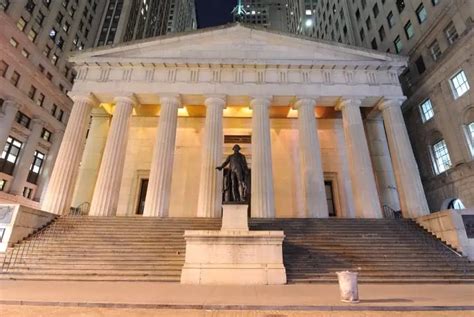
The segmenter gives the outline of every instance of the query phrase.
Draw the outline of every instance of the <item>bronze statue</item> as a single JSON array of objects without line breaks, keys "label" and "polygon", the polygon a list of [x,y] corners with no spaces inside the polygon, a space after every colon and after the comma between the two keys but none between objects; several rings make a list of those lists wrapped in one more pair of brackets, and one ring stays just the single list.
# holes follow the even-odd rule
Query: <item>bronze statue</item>
[{"label": "bronze statue", "polygon": [[233,148],[234,153],[228,156],[221,166],[216,167],[216,169],[221,170],[229,164],[229,170],[224,176],[224,184],[223,188],[224,194],[224,202],[238,202],[242,203],[247,201],[249,197],[249,187],[247,182],[248,178],[249,172],[245,156],[239,152],[241,148],[237,143]]}]

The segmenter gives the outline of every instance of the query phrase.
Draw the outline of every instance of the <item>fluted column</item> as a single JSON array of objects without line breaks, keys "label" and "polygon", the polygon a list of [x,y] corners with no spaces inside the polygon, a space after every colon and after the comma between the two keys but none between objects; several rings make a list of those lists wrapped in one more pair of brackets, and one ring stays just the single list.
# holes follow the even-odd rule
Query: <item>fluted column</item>
[{"label": "fluted column", "polygon": [[395,210],[400,210],[400,205],[396,182],[389,149],[383,121],[381,113],[379,117],[372,116],[372,118],[365,120],[365,124],[369,149],[376,177],[376,182],[382,205],[386,205]]},{"label": "fluted column", "polygon": [[133,107],[137,103],[135,97],[118,97],[114,99],[116,104],[111,123],[95,187],[92,200],[89,214],[95,216],[112,216],[116,214],[125,158],[128,137],[129,125]]},{"label": "fluted column", "polygon": [[42,201],[45,194],[54,165],[57,158],[58,153],[64,133],[64,131],[60,130],[56,130],[51,137],[51,145],[46,155],[46,158],[44,162],[43,167],[38,179],[37,188],[35,192],[35,201],[43,202]]},{"label": "fluted column", "polygon": [[47,211],[58,214],[62,214],[70,208],[73,190],[83,150],[83,145],[88,125],[91,108],[98,103],[94,97],[90,96],[73,97],[74,103],[68,122],[55,164],[41,208]]},{"label": "fluted column", "polygon": [[207,108],[206,113],[205,129],[204,134],[204,141],[202,147],[200,181],[197,215],[199,217],[220,217],[222,205],[222,175],[216,169],[221,163],[223,148],[223,139],[222,112],[225,105],[225,96],[214,96],[206,99],[205,104]]},{"label": "fluted column", "polygon": [[360,110],[361,101],[357,99],[343,99],[338,107],[342,112],[344,133],[347,151],[349,160],[352,189],[355,206],[356,217],[361,218],[381,218],[382,216],[380,203],[376,185],[365,133]]},{"label": "fluted column", "polygon": [[401,100],[391,99],[386,99],[379,105],[379,109],[381,109],[384,120],[387,137],[390,149],[390,153],[397,183],[397,186],[400,198],[400,203],[403,216],[409,218],[413,218],[429,214],[429,209],[419,174],[419,170],[415,159],[406,128],[401,110]]},{"label": "fluted column", "polygon": [[177,125],[178,109],[182,104],[178,96],[165,96],[160,98],[161,107],[157,132],[152,159],[150,174],[143,216],[158,217],[167,217],[169,213],[169,208],[173,167]]},{"label": "fluted column", "polygon": [[252,217],[261,218],[271,218],[275,217],[274,194],[272,168],[271,140],[270,135],[269,109],[270,99],[266,98],[256,98],[251,100],[250,105],[252,109],[252,148],[251,179],[251,203]]},{"label": "fluted column", "polygon": [[34,153],[37,148],[38,144],[41,134],[43,126],[43,122],[36,118],[32,120],[32,127],[31,132],[27,140],[25,145],[21,151],[19,159],[13,175],[13,180],[10,189],[10,193],[14,195],[22,195],[34,157]]},{"label": "fluted column", "polygon": [[16,114],[18,110],[18,105],[14,102],[10,100],[5,100],[2,107],[2,111],[0,111],[0,151],[3,151],[8,138],[10,134],[10,131],[14,122]]},{"label": "fluted column", "polygon": [[315,118],[314,109],[316,102],[311,99],[300,99],[294,104],[298,111],[299,146],[300,152],[304,195],[305,211],[306,217],[311,218],[324,218],[328,217],[328,209],[327,205],[321,156],[320,144],[317,129],[317,122]]},{"label": "fluted column", "polygon": [[110,115],[102,108],[96,108],[92,110],[90,126],[82,158],[77,180],[75,187],[72,203],[74,207],[86,202],[91,202],[93,195],[102,157],[106,143],[110,124]]}]

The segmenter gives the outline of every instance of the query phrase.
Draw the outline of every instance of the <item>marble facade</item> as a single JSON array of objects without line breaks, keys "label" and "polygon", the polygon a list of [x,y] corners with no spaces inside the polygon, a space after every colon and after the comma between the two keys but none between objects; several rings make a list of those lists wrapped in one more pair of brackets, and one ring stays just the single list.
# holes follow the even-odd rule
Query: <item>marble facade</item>
[{"label": "marble facade", "polygon": [[[251,171],[251,217],[328,217],[328,197],[338,217],[382,218],[382,206],[400,207],[405,217],[415,217],[429,213],[400,108],[403,96],[397,76],[407,64],[403,57],[311,39],[297,37],[236,24],[228,26],[85,51],[72,56],[78,76],[71,92],[75,102],[42,208],[59,214],[84,201],[91,202],[90,216],[135,215],[139,201],[141,179],[149,179],[142,215],[156,217],[220,217],[221,206],[222,174],[214,169],[230,151],[234,143],[223,138],[249,136],[250,142],[241,142],[242,151],[248,158]],[[324,183],[331,182],[331,193]]]}]

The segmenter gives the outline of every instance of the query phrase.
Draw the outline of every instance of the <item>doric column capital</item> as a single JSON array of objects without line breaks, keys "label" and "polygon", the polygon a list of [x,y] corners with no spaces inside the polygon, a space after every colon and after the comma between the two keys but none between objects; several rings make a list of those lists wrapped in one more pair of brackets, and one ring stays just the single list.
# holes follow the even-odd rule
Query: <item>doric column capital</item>
[{"label": "doric column capital", "polygon": [[79,102],[83,102],[88,103],[91,107],[95,107],[99,105],[100,103],[100,101],[91,93],[92,94],[76,95],[71,95],[70,97],[73,101],[75,103]]},{"label": "doric column capital", "polygon": [[160,97],[160,104],[161,106],[165,105],[169,106],[173,106],[177,108],[183,107],[182,106],[181,98],[179,94],[161,94]]},{"label": "doric column capital", "polygon": [[297,99],[297,100],[294,104],[294,108],[297,109],[301,108],[302,107],[310,107],[314,108],[316,105],[316,99],[310,98],[300,98],[302,99]]},{"label": "doric column capital", "polygon": [[98,107],[93,109],[92,108],[91,115],[93,118],[105,117],[103,118],[109,118],[112,116],[102,107]]},{"label": "doric column capital", "polygon": [[390,107],[401,107],[401,106],[406,99],[405,97],[400,97],[396,98],[385,98],[381,100],[377,106],[377,108],[381,111],[382,111]]},{"label": "doric column capital", "polygon": [[223,108],[225,108],[227,100],[227,96],[225,95],[219,95],[215,94],[217,95],[207,95],[205,96],[206,98],[204,102],[204,103],[207,107],[212,105],[213,106],[219,106]]},{"label": "doric column capital", "polygon": [[255,107],[269,107],[271,103],[272,99],[272,97],[268,96],[252,96],[250,102],[250,108],[252,109]]},{"label": "doric column capital", "polygon": [[117,96],[114,98],[114,102],[117,104],[118,103],[125,103],[130,104],[133,106],[139,105],[138,104],[138,100],[134,94],[129,94],[131,95],[125,95]]},{"label": "doric column capital", "polygon": [[352,97],[348,96],[346,97],[342,97],[339,102],[336,106],[335,109],[339,111],[343,110],[346,107],[360,107],[362,103],[362,99],[359,97]]}]

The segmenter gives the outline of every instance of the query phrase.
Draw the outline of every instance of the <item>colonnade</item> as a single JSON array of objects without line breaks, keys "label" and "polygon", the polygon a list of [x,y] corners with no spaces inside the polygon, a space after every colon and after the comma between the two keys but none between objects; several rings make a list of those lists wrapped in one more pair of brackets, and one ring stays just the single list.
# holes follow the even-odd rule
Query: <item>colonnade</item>
[{"label": "colonnade", "polygon": [[[342,98],[335,109],[342,112],[345,145],[349,160],[350,178],[354,200],[356,218],[382,218],[382,212],[360,109],[361,100],[356,98]],[[132,109],[138,102],[133,96],[115,98],[116,108],[109,130],[91,204],[90,215],[101,216],[114,216],[117,207]],[[74,185],[77,176],[90,110],[99,103],[91,96],[76,97],[74,105],[42,207],[45,210],[60,214],[69,209]],[[405,217],[413,217],[429,213],[421,182],[400,109],[401,100],[384,99],[378,107],[384,118],[387,136],[403,213]],[[162,95],[160,99],[161,109],[153,153],[144,212],[144,216],[165,217],[169,214],[172,172],[176,138],[178,110],[182,105],[179,95]],[[197,217],[219,217],[221,212],[222,177],[216,169],[222,157],[223,147],[223,110],[226,104],[226,97],[222,95],[212,95],[205,98],[206,113],[197,211]],[[259,96],[250,99],[252,114],[252,133],[251,204],[253,217],[270,218],[275,217],[275,213],[271,150],[269,110],[272,98]],[[305,212],[306,217],[324,218],[328,216],[320,147],[314,110],[317,100],[310,98],[299,98],[293,106],[298,112],[298,125]]]}]

